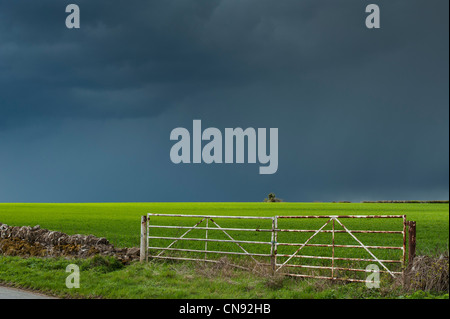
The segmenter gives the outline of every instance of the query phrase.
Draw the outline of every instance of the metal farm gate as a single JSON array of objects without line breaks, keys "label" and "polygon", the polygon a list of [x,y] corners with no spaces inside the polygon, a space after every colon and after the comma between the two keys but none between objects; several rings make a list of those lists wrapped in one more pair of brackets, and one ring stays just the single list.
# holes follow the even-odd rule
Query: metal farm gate
[{"label": "metal farm gate", "polygon": [[[354,215],[334,216],[280,216],[268,217],[246,216],[219,216],[172,214],[150,214],[141,217],[141,261],[152,259],[167,259],[219,263],[219,256],[246,256],[252,260],[252,267],[246,267],[241,263],[233,266],[250,269],[256,266],[269,267],[272,273],[278,273],[289,276],[360,282],[367,282],[361,275],[367,275],[368,270],[360,265],[370,263],[378,265],[380,273],[385,273],[394,278],[403,274],[406,265],[407,235],[407,226],[410,226],[410,237],[415,234],[415,222],[406,222],[406,215],[370,215],[358,216]],[[359,221],[373,221],[378,220],[382,221],[378,228],[384,227],[386,219],[393,219],[394,223],[389,224],[393,230],[373,229],[349,229],[348,221],[358,221],[358,225],[363,224]],[[374,240],[374,236],[385,236],[378,239],[389,239],[387,244],[374,244],[366,241]],[[358,251],[357,256],[348,256],[347,250]],[[381,251],[390,251],[399,252],[394,256],[390,253],[385,253],[380,257]],[[314,240],[320,238],[329,242],[314,243]],[[288,228],[280,228],[278,223],[287,223]],[[307,223],[315,229],[301,229]],[[313,254],[306,253],[307,248],[313,249]],[[363,239],[360,237],[369,234],[370,238]],[[364,251],[365,258],[361,257],[360,251]],[[302,223],[299,228],[294,222]],[[346,239],[341,238],[345,233]],[[415,241],[410,243],[415,245]]]}]

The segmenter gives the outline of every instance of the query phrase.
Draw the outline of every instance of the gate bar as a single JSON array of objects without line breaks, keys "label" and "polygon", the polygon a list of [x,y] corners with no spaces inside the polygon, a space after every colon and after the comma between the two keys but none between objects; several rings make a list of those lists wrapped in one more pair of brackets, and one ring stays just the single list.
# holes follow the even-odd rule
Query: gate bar
[{"label": "gate bar", "polygon": [[273,243],[269,242],[250,241],[234,240],[225,240],[215,239],[195,238],[191,238],[171,237],[150,236],[149,235],[149,239],[163,239],[179,241],[177,240],[197,241],[220,242],[238,243],[257,244],[266,245],[270,245]]},{"label": "gate bar", "polygon": [[[148,249],[157,250],[181,251],[184,252],[205,253],[208,254],[227,254],[234,255],[251,256],[266,257],[270,257],[273,255],[269,254],[254,253],[236,252],[229,252],[219,251],[199,250],[194,249],[174,248],[154,247],[148,247]],[[153,257],[156,258],[157,256]]]},{"label": "gate bar", "polygon": [[199,218],[211,218],[238,219],[264,219],[268,220],[273,218],[274,217],[269,217],[249,216],[224,216],[204,215],[194,215],[174,214],[156,214],[151,213],[147,214],[150,216],[169,217],[178,217]]},{"label": "gate bar", "polygon": [[[278,245],[283,246],[304,246],[302,245],[313,247],[330,247],[334,246],[331,244],[312,244],[292,243],[278,243]],[[381,246],[380,246],[364,246],[371,249],[385,249],[402,250],[402,247]],[[346,248],[363,248],[362,246],[354,245],[334,245],[335,246],[333,247]]]},{"label": "gate bar", "polygon": [[[350,257],[336,257],[333,259],[343,261],[354,261],[373,262],[377,262],[377,260],[373,259],[352,258]],[[295,255],[294,258],[316,259],[332,260],[332,257],[322,256],[315,256],[299,255]],[[400,260],[380,260],[381,262],[386,263],[402,263],[402,261]],[[289,257],[292,255],[284,254],[279,254],[276,256],[281,257]]]},{"label": "gate bar", "polygon": [[[257,229],[237,228],[228,228],[222,227],[221,229],[213,227],[196,227],[196,229],[203,230],[218,230],[239,231],[260,232],[273,232],[273,230],[271,229]],[[176,226],[156,225],[149,225],[150,228],[155,228],[176,229],[189,229],[192,227],[188,226]]]},{"label": "gate bar", "polygon": [[311,218],[362,218],[402,218],[407,215],[311,215],[309,216],[302,215],[298,216],[278,216],[278,218],[288,219]]}]

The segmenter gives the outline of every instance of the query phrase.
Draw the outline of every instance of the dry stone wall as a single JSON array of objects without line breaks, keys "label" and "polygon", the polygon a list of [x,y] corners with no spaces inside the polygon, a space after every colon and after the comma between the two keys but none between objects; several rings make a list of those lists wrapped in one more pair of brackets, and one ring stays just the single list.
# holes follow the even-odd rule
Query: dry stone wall
[{"label": "dry stone wall", "polygon": [[69,235],[61,232],[44,229],[38,225],[33,227],[27,226],[10,226],[0,223],[0,254],[11,256],[34,257],[62,257],[85,258],[91,257],[96,255],[111,256],[115,256],[124,263],[128,263],[139,258],[139,248],[135,247],[131,248],[116,248],[105,238],[101,238],[91,235]]}]

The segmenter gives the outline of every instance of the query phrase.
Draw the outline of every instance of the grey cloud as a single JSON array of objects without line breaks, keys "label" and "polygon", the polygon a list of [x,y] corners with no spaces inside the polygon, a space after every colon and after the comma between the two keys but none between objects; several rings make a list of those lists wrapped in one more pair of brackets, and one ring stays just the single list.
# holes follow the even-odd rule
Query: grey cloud
[{"label": "grey cloud", "polygon": [[[364,28],[365,5],[371,1],[225,0],[186,1],[182,0],[77,1],[82,10],[82,29],[68,31],[64,25],[66,1],[41,0],[35,1],[2,1],[0,8],[0,184],[3,196],[0,201],[20,201],[259,200],[272,190],[287,200],[394,199],[440,199],[448,193],[448,102],[448,2],[378,0],[382,13],[382,27],[379,31]],[[197,117],[208,127],[278,127],[280,132],[280,165],[277,175],[260,177],[255,166],[174,166],[169,162],[170,130],[179,126],[189,127]],[[66,179],[68,186],[60,187]]]},{"label": "grey cloud", "polygon": [[[334,1],[285,1],[281,4],[272,0],[246,1],[133,1],[129,2],[109,1],[78,1],[82,11],[82,30],[66,30],[63,24],[65,2],[55,5],[53,1],[46,0],[37,2],[10,2],[2,4],[1,34],[0,65],[4,71],[0,77],[4,95],[12,94],[14,98],[4,101],[3,114],[9,116],[29,114],[29,109],[22,109],[24,104],[33,109],[32,114],[59,115],[64,104],[64,114],[79,116],[97,116],[100,108],[94,105],[96,99],[90,101],[75,93],[98,90],[105,94],[111,93],[111,99],[125,91],[150,91],[141,102],[129,101],[136,107],[129,107],[120,99],[113,105],[106,104],[104,116],[151,116],[197,93],[216,88],[245,86],[258,81],[268,82],[268,87],[276,81],[287,85],[298,77],[306,78],[315,72],[353,65],[386,50],[394,50],[403,44],[403,38],[382,30],[377,35],[370,35],[361,27],[364,5],[348,1],[338,4]],[[29,99],[23,97],[23,91],[27,91]],[[107,111],[109,105],[113,111]]]}]

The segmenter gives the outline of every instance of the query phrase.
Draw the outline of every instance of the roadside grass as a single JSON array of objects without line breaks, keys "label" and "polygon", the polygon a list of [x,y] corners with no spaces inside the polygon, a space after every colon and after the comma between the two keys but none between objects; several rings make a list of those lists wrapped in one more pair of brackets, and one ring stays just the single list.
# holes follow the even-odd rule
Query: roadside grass
[{"label": "roadside grass", "polygon": [[[64,298],[158,299],[277,299],[308,299],[409,298],[448,298],[448,293],[437,293],[423,292],[407,293],[399,286],[389,281],[383,282],[379,289],[370,289],[360,283],[336,284],[329,281],[317,280],[307,280],[285,277],[274,277],[259,275],[247,271],[231,268],[226,266],[222,267],[192,263],[166,262],[156,262],[148,264],[134,263],[125,267],[116,267],[113,258],[98,257],[85,260],[47,259],[8,257],[0,257],[0,284],[35,290],[54,296]],[[67,266],[73,263],[80,266],[80,289],[69,289],[64,285],[68,274],[65,270]]]}]

